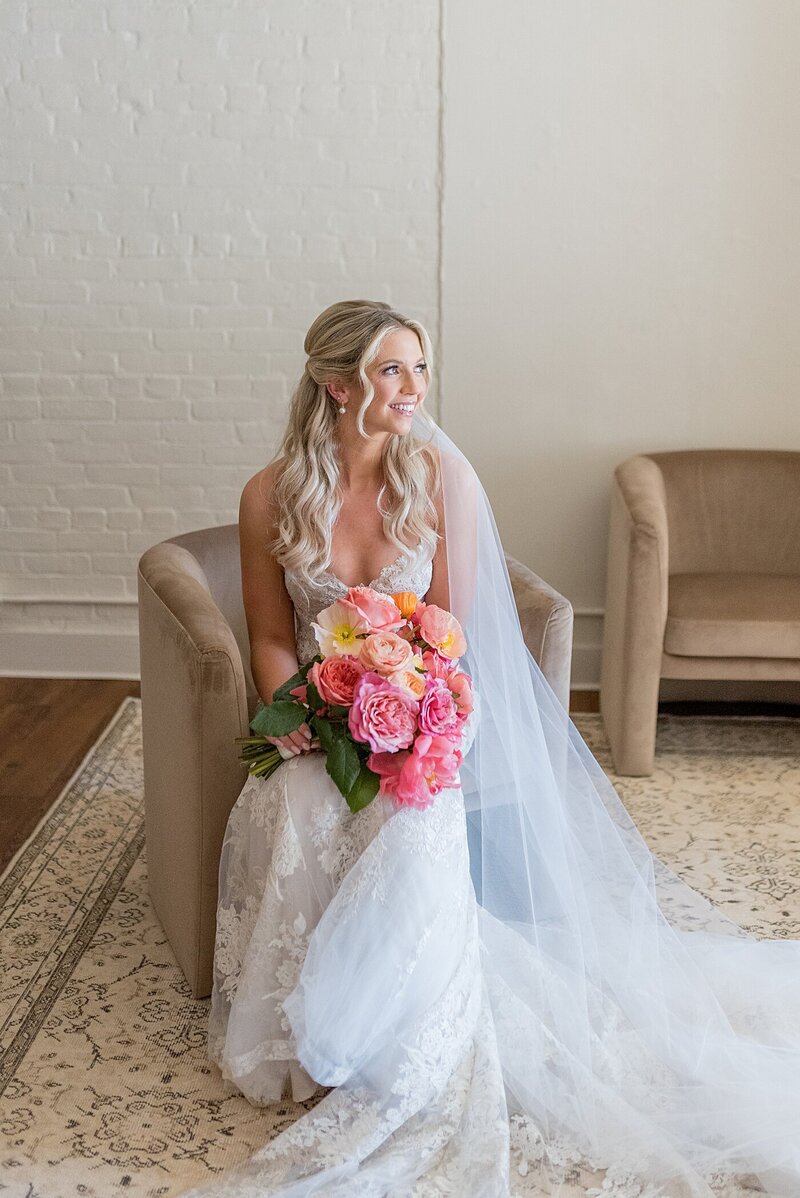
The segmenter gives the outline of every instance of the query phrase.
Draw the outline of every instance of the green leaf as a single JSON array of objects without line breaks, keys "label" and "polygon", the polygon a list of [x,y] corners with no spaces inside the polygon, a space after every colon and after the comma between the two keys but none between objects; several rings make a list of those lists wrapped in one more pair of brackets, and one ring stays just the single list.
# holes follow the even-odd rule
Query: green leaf
[{"label": "green leaf", "polygon": [[346,719],[350,710],[349,706],[332,704],[329,707],[329,715],[335,719]]},{"label": "green leaf", "polygon": [[298,686],[303,684],[305,680],[305,676],[301,670],[286,681],[273,692],[273,702],[290,699],[290,694],[291,690]]},{"label": "green leaf", "polygon": [[342,736],[334,740],[327,754],[326,763],[326,769],[342,794],[346,799],[355,784],[361,769],[361,762],[353,745],[346,737]]},{"label": "green leaf", "polygon": [[351,810],[355,813],[367,806],[375,797],[378,792],[380,783],[380,777],[372,771],[363,763],[353,786],[345,797]]},{"label": "green leaf", "polygon": [[318,710],[324,706],[322,699],[316,687],[313,682],[307,682],[307,702],[309,707],[313,710]]},{"label": "green leaf", "polygon": [[305,707],[294,701],[279,701],[265,706],[256,712],[250,725],[252,731],[263,736],[277,737],[284,736],[300,727],[307,717],[307,712]]},{"label": "green leaf", "polygon": [[316,732],[319,738],[322,749],[328,754],[336,738],[333,726],[328,719],[317,715],[311,718],[310,725]]}]

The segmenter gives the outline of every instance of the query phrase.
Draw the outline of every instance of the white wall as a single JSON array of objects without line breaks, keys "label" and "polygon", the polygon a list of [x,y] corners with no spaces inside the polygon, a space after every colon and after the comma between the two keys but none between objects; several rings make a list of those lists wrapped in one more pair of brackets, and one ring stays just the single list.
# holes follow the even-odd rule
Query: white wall
[{"label": "white wall", "polygon": [[0,670],[5,673],[83,676],[138,676],[135,562],[148,545],[180,531],[235,520],[242,484],[276,449],[293,381],[303,367],[302,336],[316,313],[333,300],[358,296],[385,299],[415,312],[438,334],[439,19],[437,2],[247,0],[188,3],[64,0],[11,1],[0,6],[0,87],[8,118],[0,164],[0,302],[5,306],[0,334]]},{"label": "white wall", "polygon": [[621,0],[599,4],[594,0],[452,0],[446,7],[444,93],[443,424],[475,463],[493,502],[506,547],[568,596],[578,612],[574,681],[586,685],[598,679],[605,582],[606,520],[612,466],[636,451],[709,446],[800,447],[800,91],[800,7],[791,0],[700,0]]},{"label": "white wall", "polygon": [[614,464],[636,450],[709,445],[799,446],[800,140],[800,10],[794,0],[557,0],[445,0],[441,39],[438,1],[252,0],[160,3],[119,0],[15,0],[0,7],[0,82],[10,125],[0,163],[0,302],[7,304],[0,332],[0,670],[6,673],[136,676],[135,563],[144,548],[167,535],[234,519],[241,485],[274,451],[309,321],[329,301],[356,294],[388,299],[423,318],[440,344],[444,425],[474,460],[489,491],[507,548],[567,594],[578,611],[575,682],[591,686],[598,678],[609,478]]}]

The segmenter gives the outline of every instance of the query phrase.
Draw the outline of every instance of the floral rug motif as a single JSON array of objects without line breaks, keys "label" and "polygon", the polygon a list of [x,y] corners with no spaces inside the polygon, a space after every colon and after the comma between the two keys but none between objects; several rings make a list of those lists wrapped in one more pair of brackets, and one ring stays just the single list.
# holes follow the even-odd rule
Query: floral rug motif
[{"label": "floral rug motif", "polygon": [[[140,699],[125,701],[50,811],[0,879],[0,950],[4,966],[0,1009],[0,1198],[172,1198],[242,1161],[312,1105],[286,1101],[258,1110],[232,1090],[205,1058],[208,1000],[193,1000],[148,900],[144,832]],[[655,770],[651,778],[615,778],[599,716],[580,715],[575,720],[649,844],[673,869],[743,926],[761,936],[800,937],[800,720],[660,716]]]},{"label": "floral rug motif", "polygon": [[149,902],[146,876],[140,700],[128,698],[0,883],[0,951],[5,968],[0,1004],[0,1191],[3,1198],[107,1198],[113,1195],[170,1198],[244,1158],[299,1116],[305,1107],[288,1101],[258,1111],[224,1082],[205,1058],[208,1001],[193,999]]}]

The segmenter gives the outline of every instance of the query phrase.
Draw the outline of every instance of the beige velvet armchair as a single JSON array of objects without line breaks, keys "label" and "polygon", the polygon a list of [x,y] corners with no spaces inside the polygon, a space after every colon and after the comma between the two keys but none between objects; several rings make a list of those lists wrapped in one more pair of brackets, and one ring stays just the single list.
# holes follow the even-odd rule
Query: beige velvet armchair
[{"label": "beige velvet armchair", "polygon": [[750,686],[754,697],[764,698],[764,682],[784,685],[771,697],[800,697],[800,645],[800,452],[757,450],[694,450],[637,455],[618,465],[613,478],[600,704],[617,772],[624,775],[647,775],[653,768],[660,680],[728,680],[731,697],[742,698]]},{"label": "beige velvet armchair", "polygon": [[[251,675],[249,643],[242,598],[237,524],[180,535],[150,548],[139,560],[138,585],[147,859],[151,899],[178,961],[196,997],[206,996],[211,991],[219,860],[227,818],[247,778],[233,738],[246,735],[258,698]],[[568,709],[573,615],[570,604],[523,565],[507,557],[515,597],[526,643],[562,704]]]}]

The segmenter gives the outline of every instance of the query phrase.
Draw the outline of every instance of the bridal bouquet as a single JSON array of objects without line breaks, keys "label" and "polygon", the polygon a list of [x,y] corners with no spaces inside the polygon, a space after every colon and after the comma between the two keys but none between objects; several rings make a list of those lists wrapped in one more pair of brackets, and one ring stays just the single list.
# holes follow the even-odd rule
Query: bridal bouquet
[{"label": "bridal bouquet", "polygon": [[313,626],[320,652],[274,692],[273,702],[259,707],[250,725],[255,737],[235,739],[245,745],[240,758],[254,775],[269,776],[282,760],[277,748],[264,738],[284,736],[307,722],[326,755],[326,769],[354,812],[363,808],[379,793],[392,797],[397,806],[427,807],[442,788],[458,786],[462,730],[473,706],[471,677],[457,667],[467,645],[461,627],[452,614],[405,591],[387,595],[367,587],[353,587],[339,600],[320,612]]}]

